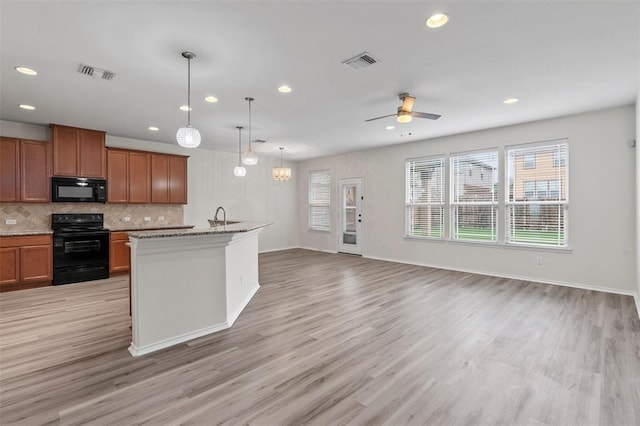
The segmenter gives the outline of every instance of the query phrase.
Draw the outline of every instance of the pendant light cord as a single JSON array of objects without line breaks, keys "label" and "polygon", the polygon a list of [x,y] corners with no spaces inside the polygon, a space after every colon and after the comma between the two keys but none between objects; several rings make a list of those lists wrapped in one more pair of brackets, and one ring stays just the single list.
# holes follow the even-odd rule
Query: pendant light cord
[{"label": "pendant light cord", "polygon": [[252,121],[251,104],[252,100],[250,97],[249,102],[249,129],[248,133],[249,137],[249,149],[251,152],[251,135]]},{"label": "pendant light cord", "polygon": [[238,163],[240,167],[242,165],[241,158],[241,131],[242,127],[239,126],[238,128],[239,134],[239,148],[238,153],[239,163]]},{"label": "pendant light cord", "polygon": [[190,103],[190,64],[191,58],[187,58],[188,60],[188,112],[188,126],[190,126],[190,110],[191,112]]}]

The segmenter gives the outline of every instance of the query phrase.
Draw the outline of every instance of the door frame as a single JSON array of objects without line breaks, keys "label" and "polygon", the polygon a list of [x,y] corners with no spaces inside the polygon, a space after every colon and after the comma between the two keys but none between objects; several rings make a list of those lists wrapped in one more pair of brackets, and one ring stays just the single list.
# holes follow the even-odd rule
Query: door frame
[{"label": "door frame", "polygon": [[[362,223],[363,205],[363,177],[351,177],[349,178],[339,178],[337,181],[338,207],[338,211],[336,227],[337,233],[337,252],[358,255],[362,255],[363,229]],[[356,194],[356,213],[359,215],[356,219],[361,221],[356,223],[356,239],[357,243],[354,245],[345,245],[343,242],[343,226],[344,202],[343,198],[344,194],[344,185],[356,184],[359,189],[360,194]]]}]

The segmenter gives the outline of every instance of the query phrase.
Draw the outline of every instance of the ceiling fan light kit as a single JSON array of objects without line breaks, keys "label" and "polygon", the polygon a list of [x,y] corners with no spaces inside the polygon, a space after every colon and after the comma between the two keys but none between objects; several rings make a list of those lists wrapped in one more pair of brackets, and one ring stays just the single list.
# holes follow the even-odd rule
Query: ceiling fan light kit
[{"label": "ceiling fan light kit", "polygon": [[182,56],[188,60],[188,106],[187,104],[188,121],[186,126],[179,129],[176,134],[177,143],[181,146],[187,148],[195,148],[199,146],[201,141],[201,136],[199,131],[191,126],[190,121],[190,113],[191,109],[190,104],[190,61],[196,57],[194,53],[186,51],[182,52]]},{"label": "ceiling fan light kit", "polygon": [[396,116],[398,123],[406,123],[411,122],[413,117],[423,118],[427,119],[436,120],[441,117],[441,115],[435,114],[412,111],[416,98],[406,93],[400,93],[397,97],[402,101],[402,105],[398,107],[397,113],[387,115],[365,120],[367,122],[389,117]]}]

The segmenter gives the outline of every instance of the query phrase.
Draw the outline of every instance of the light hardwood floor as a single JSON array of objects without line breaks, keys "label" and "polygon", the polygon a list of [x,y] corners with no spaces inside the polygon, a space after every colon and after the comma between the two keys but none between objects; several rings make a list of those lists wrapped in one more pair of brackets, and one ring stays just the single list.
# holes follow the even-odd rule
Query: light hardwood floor
[{"label": "light hardwood floor", "polygon": [[117,279],[0,294],[0,423],[5,424],[145,424],[154,425],[177,424],[375,424],[640,425],[640,322],[631,297],[302,250],[289,250],[260,255],[260,289],[232,328],[156,353],[133,359],[127,351],[130,340],[127,280]]}]

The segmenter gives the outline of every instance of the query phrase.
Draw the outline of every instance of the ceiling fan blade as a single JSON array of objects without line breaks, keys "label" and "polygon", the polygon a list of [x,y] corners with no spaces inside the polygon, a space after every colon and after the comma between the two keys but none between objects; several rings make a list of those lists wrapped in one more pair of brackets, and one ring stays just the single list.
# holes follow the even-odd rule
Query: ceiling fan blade
[{"label": "ceiling fan blade", "polygon": [[410,115],[413,117],[423,118],[435,120],[439,119],[441,116],[442,115],[428,113],[420,112],[410,112]]},{"label": "ceiling fan blade", "polygon": [[400,110],[404,111],[411,112],[416,98],[408,95],[407,95],[402,98],[403,103]]},{"label": "ceiling fan blade", "polygon": [[373,121],[376,120],[393,116],[397,116],[397,114],[389,114],[391,115],[387,115],[370,119],[365,120],[365,122]]}]

